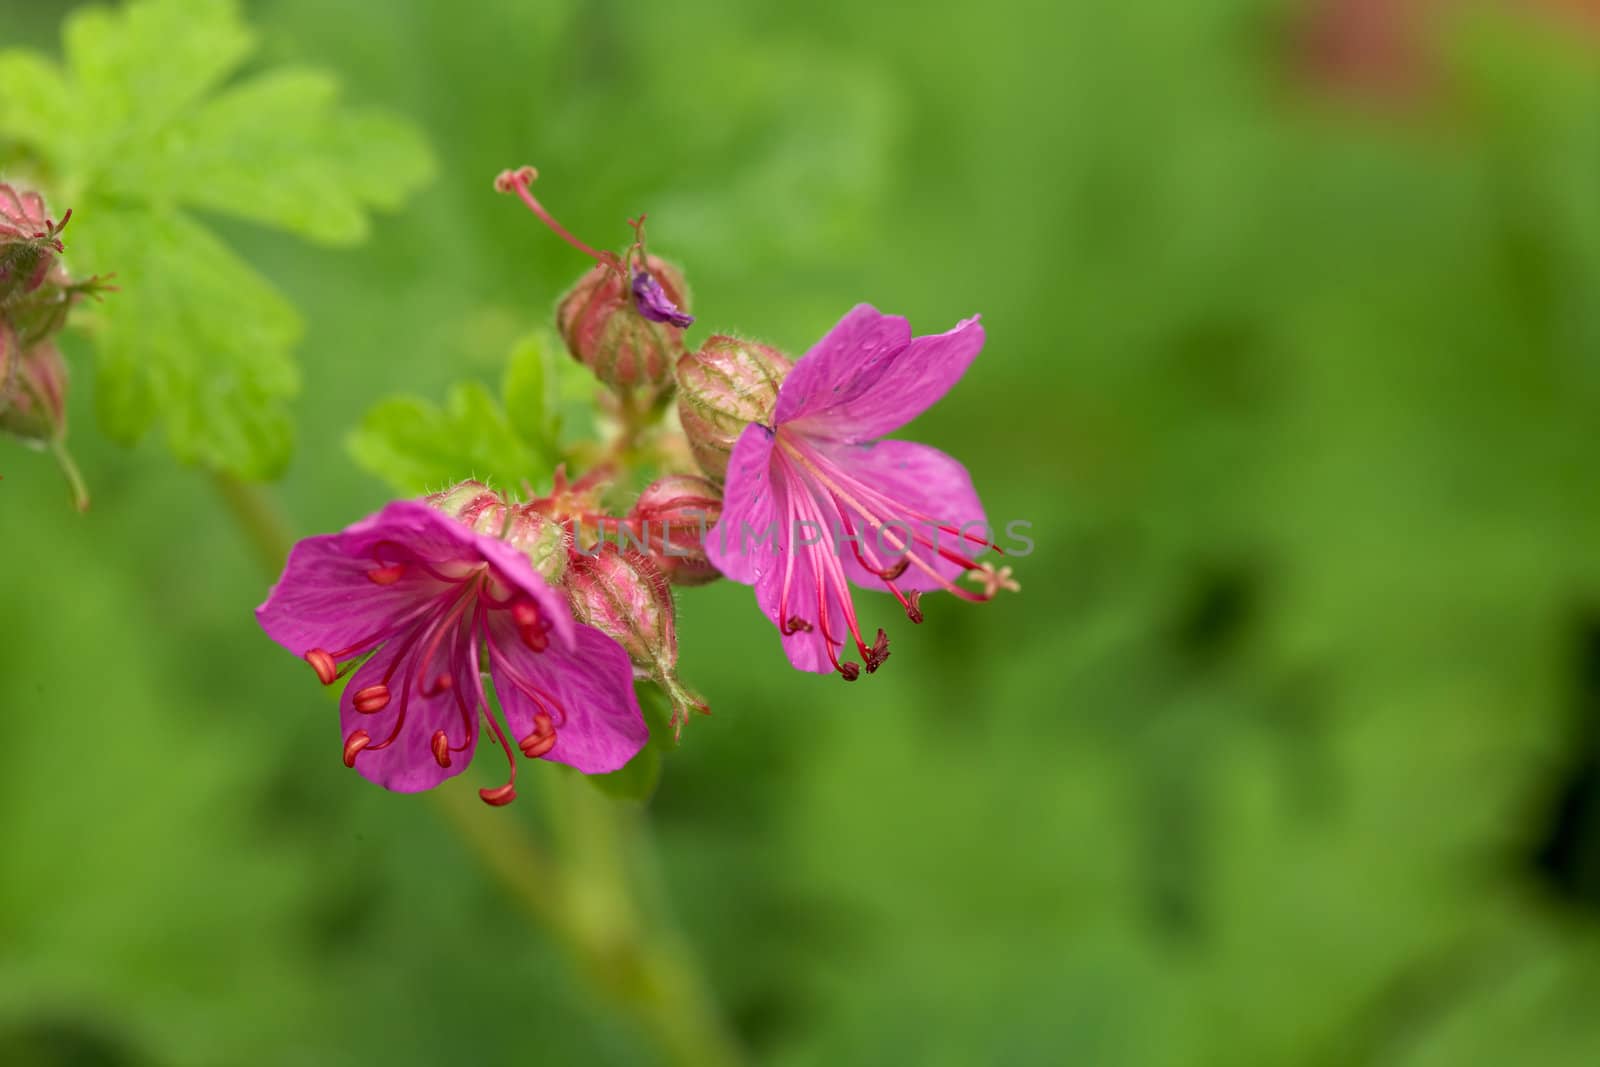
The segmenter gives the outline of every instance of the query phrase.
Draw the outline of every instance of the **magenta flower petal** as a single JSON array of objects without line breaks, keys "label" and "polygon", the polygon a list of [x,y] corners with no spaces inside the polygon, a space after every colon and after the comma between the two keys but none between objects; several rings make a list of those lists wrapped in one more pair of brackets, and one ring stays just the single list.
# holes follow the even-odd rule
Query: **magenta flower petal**
[{"label": "magenta flower petal", "polygon": [[575,628],[575,645],[571,651],[552,649],[542,656],[528,656],[509,629],[500,631],[490,644],[491,675],[514,738],[520,742],[537,732],[537,717],[541,711],[551,717],[556,741],[542,757],[566,764],[586,774],[612,772],[627,764],[650,738],[634,692],[632,663],[621,646],[596,628],[580,624]]},{"label": "magenta flower petal", "polygon": [[904,317],[885,315],[870,305],[859,304],[849,312],[796,362],[781,386],[774,416],[775,425],[821,414],[863,394],[880,374],[913,340],[909,323]]},{"label": "magenta flower petal", "polygon": [[[481,727],[487,729],[508,760],[511,780],[499,788],[479,791],[487,803],[501,805],[515,798],[516,747],[529,759],[547,754],[586,770],[614,770],[639,750],[648,734],[632,690],[632,667],[623,649],[590,627],[577,627],[565,598],[542,579],[523,552],[420,502],[399,502],[338,534],[308,539],[295,546],[282,576],[257,614],[270,636],[307,661],[325,685],[346,677],[341,705],[344,762],[383,787],[406,793],[430,788],[470,763]],[[503,728],[485,693],[480,648],[490,647],[497,690],[506,702],[510,732]]]},{"label": "magenta flower petal", "polygon": [[771,460],[774,443],[772,431],[758,424],[751,424],[743,430],[730,454],[727,477],[729,486],[739,486],[738,496],[726,495],[719,521],[707,532],[706,543],[707,558],[727,577],[747,585],[755,584],[763,572],[772,569],[777,558],[777,549],[770,531],[781,521],[775,506],[782,503],[782,495],[771,485]]},{"label": "magenta flower petal", "polygon": [[808,435],[854,442],[869,441],[902,427],[937,402],[961,378],[984,344],[984,332],[976,317],[964,321],[946,333],[912,339],[904,318],[881,315],[867,305],[858,306],[796,365],[782,385],[775,414],[775,426],[791,423]]},{"label": "magenta flower petal", "polygon": [[255,614],[272,639],[298,656],[313,648],[339,648],[356,634],[390,625],[437,582],[422,567],[403,567],[399,578],[388,585],[373,580],[372,573],[387,565],[421,562],[431,565],[459,565],[463,561],[488,561],[524,594],[538,603],[558,640],[571,644],[573,622],[564,598],[536,575],[521,554],[504,542],[477,534],[439,511],[413,500],[391,502],[380,512],[337,533],[304,538],[292,548],[283,574]]}]

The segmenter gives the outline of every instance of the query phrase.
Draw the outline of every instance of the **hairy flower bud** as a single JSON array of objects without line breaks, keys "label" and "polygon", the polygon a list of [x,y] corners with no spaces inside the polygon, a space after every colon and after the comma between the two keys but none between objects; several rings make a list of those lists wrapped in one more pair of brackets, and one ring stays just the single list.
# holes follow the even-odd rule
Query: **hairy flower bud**
[{"label": "hairy flower bud", "polygon": [[708,479],[693,475],[670,475],[654,482],[643,490],[629,513],[628,525],[645,545],[651,560],[672,584],[688,586],[705,584],[720,577],[720,573],[707,559],[704,546],[706,532],[721,518],[721,491]]},{"label": "hairy flower bud", "polygon": [[[4,322],[0,319],[0,430],[52,454],[66,479],[78,511],[88,510],[90,498],[82,477],[66,445],[67,421],[66,405],[68,378],[66,364],[54,343],[43,342],[24,349]],[[7,373],[3,365],[9,362],[11,366]]]},{"label": "hairy flower bud", "polygon": [[681,423],[697,461],[707,475],[718,482],[724,477],[733,444],[750,422],[770,422],[780,386],[792,366],[780,351],[764,344],[717,334],[707,339],[698,351],[684,356],[677,364],[676,375],[679,388],[678,407]]},{"label": "hairy flower bud", "polygon": [[676,676],[677,653],[674,608],[667,580],[647,556],[631,549],[625,550],[612,543],[602,543],[590,554],[574,553],[565,580],[574,615],[581,622],[595,627],[621,645],[639,673],[652,679],[665,690],[673,707],[672,724],[679,733],[691,710],[710,712],[704,701],[683,686]]},{"label": "hairy flower bud", "polygon": [[634,277],[654,280],[644,289],[653,298],[642,306],[653,313],[647,318],[635,293],[618,269],[607,265],[594,266],[562,299],[557,310],[557,324],[570,354],[589,369],[604,384],[622,388],[660,385],[671,377],[673,365],[683,354],[682,325],[663,317],[667,312],[659,310],[661,293],[674,309],[687,307],[687,289],[681,271],[652,255],[645,259],[648,274],[635,271]]},{"label": "hairy flower bud", "polygon": [[530,507],[509,502],[504,495],[479,482],[469,480],[423,498],[425,503],[457,520],[476,532],[506,541],[524,554],[537,572],[552,583],[559,582],[565,570],[571,538],[561,525]]},{"label": "hairy flower bud", "polygon": [[[424,496],[425,503],[476,530],[480,529],[479,523],[486,514],[504,508],[505,500],[502,494],[475,480],[466,480],[444,490]],[[491,530],[480,530],[497,537],[501,531],[498,527]]]},{"label": "hairy flower bud", "polygon": [[19,191],[9,184],[0,183],[0,304],[5,304],[17,295],[32,292],[43,283],[63,248],[59,235],[71,213],[58,223],[49,217],[42,197],[34,191]]},{"label": "hairy flower bud", "polygon": [[37,444],[44,444],[62,439],[66,430],[67,369],[59,351],[53,343],[43,343],[21,352],[10,332],[0,325],[0,365],[10,360],[14,365],[10,377],[0,389],[0,429],[15,436]]},{"label": "hairy flower bud", "polygon": [[502,171],[494,180],[497,191],[516,195],[528,209],[571,246],[597,263],[560,301],[557,312],[558,327],[572,356],[591,370],[600,381],[619,390],[662,385],[671,379],[674,363],[684,353],[681,331],[694,320],[688,313],[688,291],[681,270],[646,252],[643,215],[628,222],[635,232],[635,242],[621,255],[595,249],[565,229],[533,195],[531,187],[538,176],[536,169],[528,166]]}]

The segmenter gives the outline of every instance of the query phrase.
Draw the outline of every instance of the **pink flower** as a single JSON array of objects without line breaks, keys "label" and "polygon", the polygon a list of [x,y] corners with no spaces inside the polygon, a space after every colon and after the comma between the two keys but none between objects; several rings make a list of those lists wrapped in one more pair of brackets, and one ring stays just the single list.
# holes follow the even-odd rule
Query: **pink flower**
[{"label": "pink flower", "polygon": [[339,533],[303,539],[291,552],[282,576],[256,615],[270,637],[311,664],[325,685],[349,674],[340,703],[345,763],[384,788],[402,792],[423,791],[460,772],[471,761],[481,722],[488,726],[512,767],[507,785],[479,791],[486,802],[497,806],[513,800],[516,765],[507,733],[489,708],[481,671],[489,671],[509,730],[525,757],[554,759],[589,774],[613,771],[628,763],[649,737],[635,696],[628,653],[597,629],[575,623],[564,597],[541,578],[522,551],[419,502],[402,500]]},{"label": "pink flower", "polygon": [[[893,593],[912,622],[921,622],[920,593],[942,589],[973,601],[989,600],[1010,579],[972,560],[968,554],[991,546],[981,505],[962,464],[933,448],[911,442],[878,440],[929,408],[956,383],[982,347],[985,335],[975,316],[943,334],[912,339],[908,321],[859,304],[793,366],[779,387],[770,425],[751,423],[740,434],[728,462],[722,517],[707,539],[709,559],[729,578],[755,587],[758,604],[780,631],[789,659],[797,669],[859,677],[860,666],[839,660],[846,641],[853,642],[868,673],[888,658],[887,638],[881,628],[869,645],[858,621],[848,583]],[[982,592],[958,586],[954,580],[974,570],[986,579]]]}]

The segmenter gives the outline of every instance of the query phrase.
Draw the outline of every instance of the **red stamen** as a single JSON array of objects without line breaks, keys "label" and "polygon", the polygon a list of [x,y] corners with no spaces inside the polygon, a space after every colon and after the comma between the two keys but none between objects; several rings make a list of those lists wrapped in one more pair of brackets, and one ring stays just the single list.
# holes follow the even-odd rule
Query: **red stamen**
[{"label": "red stamen", "polygon": [[542,652],[549,646],[541,614],[536,604],[523,599],[512,605],[510,609],[513,623],[517,627],[521,641],[530,651]]},{"label": "red stamen", "polygon": [[494,788],[484,788],[479,790],[480,796],[484,803],[497,807],[504,806],[512,802],[516,797],[514,783],[508,783],[502,786]]},{"label": "red stamen", "polygon": [[343,762],[347,768],[354,768],[357,755],[371,744],[371,737],[366,731],[357,729],[346,740],[343,747]]},{"label": "red stamen", "polygon": [[885,631],[880,628],[877,632],[875,641],[863,658],[865,668],[868,673],[874,673],[889,657],[888,641]]},{"label": "red stamen", "polygon": [[337,663],[329,653],[321,649],[311,649],[305,653],[304,658],[314,669],[322,685],[331,685],[338,677],[338,668]]},{"label": "red stamen", "polygon": [[541,757],[549,752],[556,743],[556,731],[550,716],[546,712],[537,712],[534,718],[534,731],[518,742],[518,746],[526,757],[531,759]]},{"label": "red stamen", "polygon": [[551,718],[554,723],[564,725],[567,720],[567,714],[561,702],[553,695],[543,690],[522,675],[509,655],[495,642],[489,640],[488,645],[496,686],[507,685],[521,693],[540,707],[550,709],[553,714]]},{"label": "red stamen", "polygon": [[[830,582],[848,630],[864,663],[870,663],[871,655],[863,638],[842,564],[835,553],[823,550],[819,546],[812,546],[811,555],[813,568],[819,584],[819,600],[825,577]],[[799,499],[812,520],[820,529],[826,526],[817,498],[807,491]],[[833,637],[828,628],[829,621],[825,610],[819,610],[825,638],[831,642]],[[804,474],[796,481],[804,481]]]},{"label": "red stamen", "polygon": [[624,274],[622,262],[614,253],[597,251],[566,230],[539,202],[531,193],[531,184],[538,176],[536,169],[530,166],[524,166],[515,170],[502,171],[496,178],[494,184],[495,190],[504,193],[515,193],[524,204],[552,230],[574,248],[594,259],[602,265]]},{"label": "red stamen", "polygon": [[375,584],[385,586],[393,584],[403,576],[405,569],[405,564],[396,563],[369,569],[366,573],[367,578]]},{"label": "red stamen", "polygon": [[555,745],[557,737],[553,730],[548,734],[542,735],[536,734],[530,735],[519,742],[519,747],[526,758],[537,759],[547,754]]},{"label": "red stamen", "polygon": [[355,710],[363,714],[371,714],[383,710],[390,702],[390,693],[388,687],[382,684],[365,686],[354,694],[352,703]]},{"label": "red stamen", "polygon": [[500,725],[493,715],[488,712],[487,706],[483,706],[484,716],[502,749],[509,765],[510,778],[505,785],[492,789],[480,789],[480,797],[486,803],[492,806],[502,806],[511,802],[516,796],[514,787],[517,770],[517,765],[511,751],[511,747]]},{"label": "red stamen", "polygon": [[438,766],[442,768],[449,768],[451,764],[449,740],[444,730],[437,730],[431,738],[431,750]]}]

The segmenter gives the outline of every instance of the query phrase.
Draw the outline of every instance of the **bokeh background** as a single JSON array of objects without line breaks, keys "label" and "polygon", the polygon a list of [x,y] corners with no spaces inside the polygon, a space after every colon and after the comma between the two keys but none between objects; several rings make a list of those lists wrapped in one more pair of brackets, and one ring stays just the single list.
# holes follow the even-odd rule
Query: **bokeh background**
[{"label": "bokeh background", "polygon": [[[323,250],[232,222],[216,224],[306,315],[298,451],[280,497],[298,531],[334,530],[379,505],[385,490],[349,459],[344,436],[379,396],[497,378],[509,343],[541,321],[584,262],[488,187],[500,167],[536,162],[542,196],[577,234],[621,245],[624,217],[649,210],[653,248],[686,265],[702,335],[732,328],[800,352],[852,304],[866,299],[931,333],[982,311],[990,344],[965,381],[910,431],[965,460],[993,516],[1034,524],[1021,593],[980,608],[930,600],[926,626],[896,625],[890,666],[855,686],[791,672],[745,589],[723,583],[680,597],[683,675],[712,698],[649,803],[653,904],[691,943],[724,1019],[752,1061],[762,1063],[1558,1065],[1600,1061],[1600,441],[1600,25],[1584,3],[990,2],[747,4],[259,0],[244,6],[266,42],[256,64],[310,63],[339,72],[352,101],[394,109],[422,125],[439,161],[436,181],[358,250]],[[128,452],[100,441],[93,424],[94,373],[75,343],[74,441],[97,500],[87,517],[70,512],[49,461],[4,443],[0,488],[0,1062],[23,1065],[656,1063],[654,1045],[481,870],[434,806],[374,790],[341,767],[332,707],[252,621],[268,582],[205,474],[175,468],[155,443]],[[0,0],[0,43],[55,49],[64,2]],[[563,811],[530,798],[481,822],[559,837]]]}]

